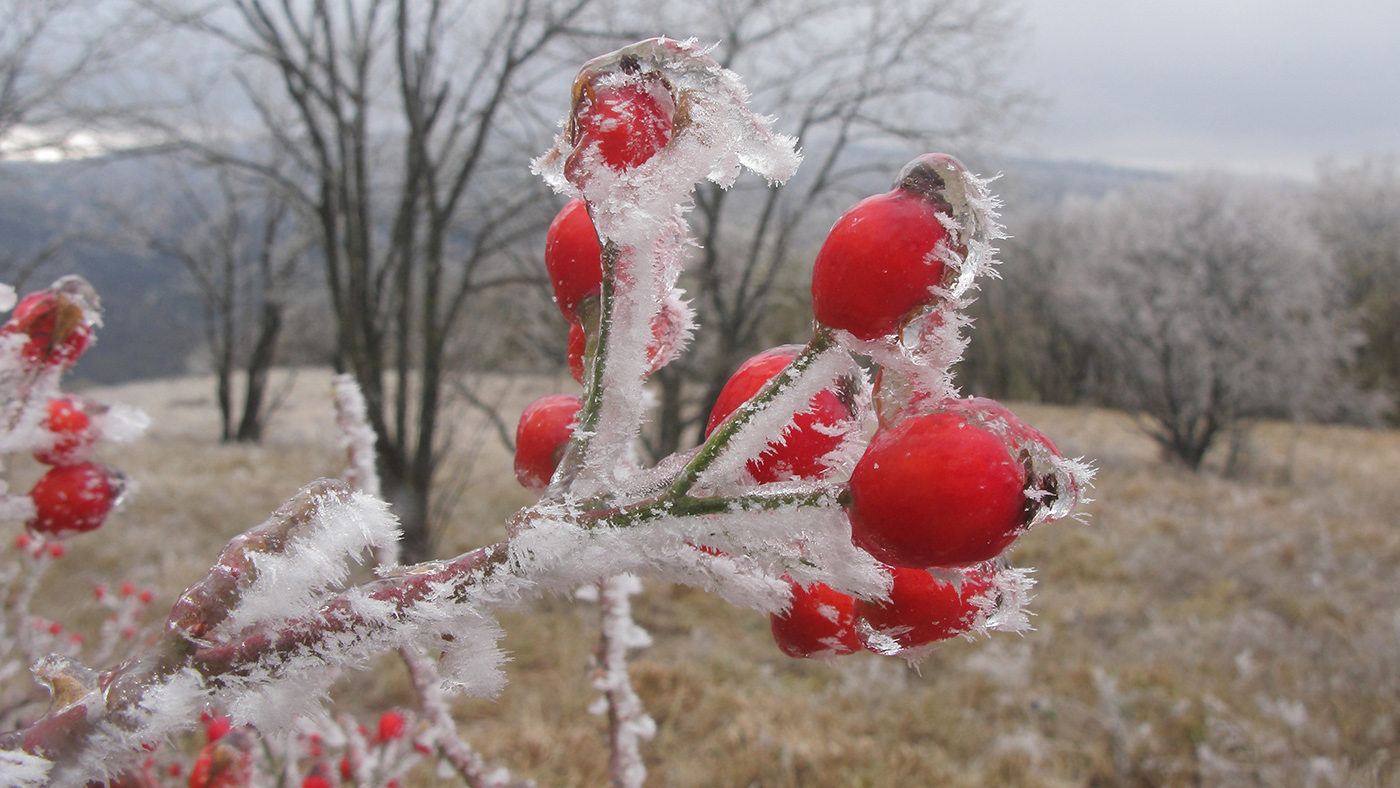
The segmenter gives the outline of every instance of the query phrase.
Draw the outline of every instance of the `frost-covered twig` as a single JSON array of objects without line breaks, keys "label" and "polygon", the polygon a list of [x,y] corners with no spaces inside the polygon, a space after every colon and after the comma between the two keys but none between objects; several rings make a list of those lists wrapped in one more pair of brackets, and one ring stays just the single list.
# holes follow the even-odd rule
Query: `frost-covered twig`
[{"label": "frost-covered twig", "polygon": [[447,702],[441,688],[441,679],[435,667],[419,649],[405,648],[399,651],[409,672],[427,728],[415,736],[415,742],[433,749],[456,770],[470,788],[535,788],[534,781],[515,781],[505,768],[488,764],[458,733]]},{"label": "frost-covered twig", "polygon": [[336,375],[333,382],[336,418],[349,457],[344,479],[351,487],[374,497],[381,497],[380,482],[377,467],[376,436],[368,421],[365,401],[361,390],[353,375],[347,374]]},{"label": "frost-covered twig", "polygon": [[592,685],[605,694],[589,709],[596,714],[606,714],[609,726],[610,756],[610,776],[614,788],[640,788],[645,781],[646,771],[639,744],[654,737],[656,730],[655,722],[645,711],[632,685],[627,662],[627,652],[652,645],[650,635],[632,619],[630,597],[639,593],[643,587],[635,575],[623,574],[603,581],[598,587],[602,624],[600,641],[596,649],[599,671]]}]

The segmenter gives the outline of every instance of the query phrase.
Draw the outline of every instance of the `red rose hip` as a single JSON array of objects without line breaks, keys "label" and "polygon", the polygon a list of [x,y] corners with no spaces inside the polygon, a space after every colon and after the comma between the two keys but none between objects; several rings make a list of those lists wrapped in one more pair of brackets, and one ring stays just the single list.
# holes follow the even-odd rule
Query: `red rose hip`
[{"label": "red rose hip", "polygon": [[526,407],[518,423],[516,437],[515,474],[521,485],[536,493],[542,493],[547,487],[577,424],[579,412],[582,406],[582,399],[576,395],[554,394],[536,400]]},{"label": "red rose hip", "polygon": [[985,597],[992,587],[992,572],[979,567],[968,570],[928,570],[892,567],[893,586],[888,600],[877,602],[855,600],[853,604],[859,636],[864,647],[879,653],[892,654],[952,637],[972,629],[981,610],[976,603],[979,597]]},{"label": "red rose hip", "polygon": [[792,606],[784,613],[770,615],[770,622],[773,638],[784,654],[796,658],[821,658],[855,653],[862,648],[856,634],[853,598],[817,582],[806,588],[794,583],[792,587]]},{"label": "red rose hip", "polygon": [[578,303],[587,297],[600,295],[602,278],[601,247],[585,201],[573,198],[562,208],[549,227],[546,240],[545,261],[558,307],[565,318],[574,324],[580,323],[577,311]]},{"label": "red rose hip", "polygon": [[[825,389],[813,398],[811,409],[796,415],[785,433],[782,446],[770,445],[756,458],[749,461],[747,467],[754,479],[762,483],[791,479],[815,479],[821,477],[830,469],[820,461],[842,443],[841,424],[852,417],[851,408],[833,389]],[[711,412],[705,434],[707,438],[734,412],[760,391],[790,363],[803,348],[799,345],[786,345],[767,350],[745,361],[734,373],[721,391]]]},{"label": "red rose hip", "polygon": [[998,556],[1029,525],[1038,509],[1036,500],[1026,495],[1030,484],[1026,464],[1005,436],[990,429],[972,409],[961,408],[916,415],[877,431],[851,475],[849,512],[854,543],[888,565],[916,568],[972,565]]},{"label": "red rose hip", "polygon": [[23,359],[32,364],[71,366],[93,341],[94,332],[83,305],[83,296],[92,289],[85,281],[74,277],[66,277],[47,290],[30,293],[20,301],[0,331],[6,334],[18,333],[29,337],[21,352]]},{"label": "red rose hip", "polygon": [[124,487],[124,476],[112,467],[92,462],[83,462],[78,464],[54,467],[37,481],[29,494],[35,506],[36,514],[26,525],[31,531],[57,537],[94,530],[102,525]]},{"label": "red rose hip", "polygon": [[596,161],[617,172],[629,170],[646,162],[670,141],[673,131],[675,102],[666,83],[659,75],[609,75],[599,80],[600,85],[581,77],[574,90],[575,97],[570,136],[575,149],[565,164],[565,177],[573,183],[581,186],[589,167]]},{"label": "red rose hip", "polygon": [[965,169],[954,158],[941,154],[925,154],[907,165],[892,191],[864,199],[847,211],[831,229],[814,263],[812,289],[814,316],[823,325],[844,330],[865,341],[894,334],[914,311],[935,301],[934,289],[946,284],[951,273],[946,263],[950,256],[960,256],[966,250],[949,247],[956,242],[945,223],[954,217],[946,190],[963,188],[959,175]]},{"label": "red rose hip", "polygon": [[96,441],[97,436],[87,412],[89,403],[70,395],[49,400],[42,425],[53,437],[52,445],[34,451],[34,457],[41,462],[50,465],[71,465],[85,458]]}]

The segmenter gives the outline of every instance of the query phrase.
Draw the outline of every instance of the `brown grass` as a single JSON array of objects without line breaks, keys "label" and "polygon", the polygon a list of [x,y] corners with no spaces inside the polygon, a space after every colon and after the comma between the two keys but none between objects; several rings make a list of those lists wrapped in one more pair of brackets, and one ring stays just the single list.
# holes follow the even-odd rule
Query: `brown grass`
[{"label": "brown grass", "polygon": [[[869,654],[828,664],[789,660],[771,644],[766,618],[694,590],[650,581],[635,616],[657,641],[634,658],[633,678],[660,731],[646,750],[655,786],[740,786],[1397,785],[1400,769],[1400,432],[1262,424],[1235,478],[1181,472],[1164,464],[1127,417],[1112,412],[1026,406],[1015,409],[1070,453],[1095,458],[1100,471],[1089,523],[1059,522],[1026,536],[1012,561],[1038,567],[1035,632],[949,643],[915,670]],[[207,380],[94,391],[94,395],[145,406],[158,423],[147,441],[107,452],[142,488],[100,534],[73,540],[73,553],[48,590],[59,606],[81,604],[93,583],[131,579],[158,587],[157,610],[202,572],[227,537],[257,522],[304,481],[340,470],[325,374],[303,373],[263,447],[217,446]],[[587,714],[590,651],[597,632],[595,608],[566,599],[548,599],[504,619],[511,683],[497,700],[463,699],[457,704],[462,731],[483,753],[546,786],[596,786],[607,782],[603,722]],[[443,544],[453,551],[502,538],[504,518],[530,498],[513,483],[508,456],[472,414],[459,414],[461,457],[473,457],[470,478]],[[337,699],[352,708],[378,708],[406,700],[404,677],[387,665],[346,685]],[[530,397],[564,388],[557,379],[492,383],[510,424]]]}]

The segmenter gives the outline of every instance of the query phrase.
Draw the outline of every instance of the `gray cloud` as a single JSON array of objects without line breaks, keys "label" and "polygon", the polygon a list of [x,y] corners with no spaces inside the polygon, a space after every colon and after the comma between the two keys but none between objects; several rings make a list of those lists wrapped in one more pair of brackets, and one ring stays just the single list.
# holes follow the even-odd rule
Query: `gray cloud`
[{"label": "gray cloud", "polygon": [[1124,3],[1110,0],[1031,0],[1025,6],[1033,43],[1020,67],[1022,80],[1053,101],[1041,126],[1024,135],[1030,149],[1046,155],[1173,168],[1220,166],[1243,172],[1310,174],[1315,160],[1328,155],[1352,160],[1368,153],[1400,153],[1400,4],[1375,0],[1335,0],[1327,5],[1295,0],[1186,0]]}]

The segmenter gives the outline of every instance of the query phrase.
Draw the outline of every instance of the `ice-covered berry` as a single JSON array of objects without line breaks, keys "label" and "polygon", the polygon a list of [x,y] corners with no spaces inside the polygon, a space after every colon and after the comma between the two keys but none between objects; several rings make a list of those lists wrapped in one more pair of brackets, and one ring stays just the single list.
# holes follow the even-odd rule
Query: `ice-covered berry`
[{"label": "ice-covered berry", "polygon": [[[791,479],[813,479],[823,477],[829,469],[822,460],[843,442],[844,424],[852,418],[852,408],[835,389],[825,389],[814,397],[808,410],[797,414],[782,437],[781,445],[770,445],[746,466],[754,479],[763,483]],[[801,345],[786,345],[767,350],[745,361],[734,373],[723,388],[710,414],[705,434],[707,438],[735,411],[755,395],[802,351]]]},{"label": "ice-covered berry", "polygon": [[631,61],[623,61],[623,72],[606,75],[595,82],[582,77],[574,89],[574,105],[570,134],[574,149],[565,164],[565,176],[572,183],[582,187],[591,168],[599,164],[620,173],[645,163],[670,141],[674,124],[675,102],[669,88],[659,74],[628,74],[626,68]]},{"label": "ice-covered berry", "polygon": [[950,156],[929,153],[908,165],[891,191],[862,200],[846,212],[833,226],[815,260],[811,292],[815,318],[824,325],[847,331],[861,339],[870,340],[898,333],[902,324],[924,306],[937,302],[936,289],[946,285],[952,273],[947,262],[966,254],[949,231],[954,219],[948,189],[961,189],[963,166]]},{"label": "ice-covered berry", "polygon": [[805,588],[793,582],[791,606],[786,612],[769,616],[773,638],[784,654],[797,658],[820,658],[849,654],[861,650],[861,645],[855,633],[854,599],[818,582]]},{"label": "ice-covered berry", "polygon": [[1035,487],[1024,459],[1004,430],[998,433],[975,406],[955,405],[947,409],[913,416],[878,430],[851,474],[849,512],[854,543],[888,565],[905,567],[968,566],[997,557],[1030,524],[1039,507],[1037,498],[1026,493]]},{"label": "ice-covered berry", "polygon": [[52,468],[37,481],[29,494],[35,508],[35,516],[27,524],[29,530],[50,536],[64,536],[93,530],[101,526],[124,488],[124,476],[114,468],[93,462],[84,462]]},{"label": "ice-covered berry", "polygon": [[892,567],[893,586],[888,599],[879,601],[855,600],[853,604],[860,640],[866,648],[881,653],[895,653],[952,637],[973,629],[980,611],[976,600],[987,595],[992,588],[993,572],[987,568],[932,570]]},{"label": "ice-covered berry", "polygon": [[600,294],[602,280],[601,249],[594,225],[589,215],[587,203],[580,199],[572,199],[562,208],[550,225],[546,236],[545,261],[558,307],[565,318],[573,324],[578,324],[580,320],[577,312],[578,304],[582,299]]},{"label": "ice-covered berry", "polygon": [[45,416],[41,424],[53,437],[53,444],[34,450],[34,457],[41,462],[51,465],[70,465],[87,458],[98,436],[87,412],[89,404],[82,398],[70,395],[52,399],[47,403]]},{"label": "ice-covered berry", "polygon": [[536,493],[543,492],[548,485],[578,422],[578,414],[582,406],[582,399],[576,395],[556,394],[539,398],[526,407],[518,422],[516,436],[515,475],[521,485]]}]

